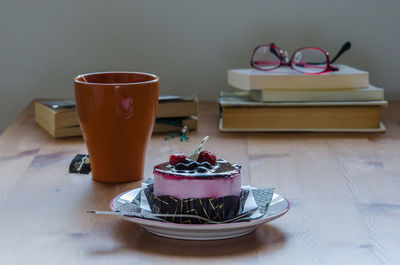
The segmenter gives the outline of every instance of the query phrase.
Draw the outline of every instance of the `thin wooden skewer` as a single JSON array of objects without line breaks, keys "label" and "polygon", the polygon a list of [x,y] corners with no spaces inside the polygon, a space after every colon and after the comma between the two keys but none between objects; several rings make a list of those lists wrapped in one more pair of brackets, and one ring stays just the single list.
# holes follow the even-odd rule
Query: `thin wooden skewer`
[{"label": "thin wooden skewer", "polygon": [[[186,218],[192,218],[199,219],[208,223],[215,224],[229,223],[241,218],[245,216],[248,216],[252,214],[257,210],[260,208],[258,207],[257,207],[245,213],[235,217],[235,218],[225,221],[218,222],[207,219],[200,216],[196,216],[184,214],[148,214],[148,216],[155,217],[167,217]],[[125,216],[122,212],[107,211],[87,210],[87,213],[96,214],[112,215]],[[145,215],[137,214],[132,214],[132,216],[142,217],[146,217]]]}]

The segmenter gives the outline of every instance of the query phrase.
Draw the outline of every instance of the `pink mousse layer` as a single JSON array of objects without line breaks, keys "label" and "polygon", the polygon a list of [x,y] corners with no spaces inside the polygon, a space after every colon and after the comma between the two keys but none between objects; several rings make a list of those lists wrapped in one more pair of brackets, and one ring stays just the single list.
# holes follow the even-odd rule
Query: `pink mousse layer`
[{"label": "pink mousse layer", "polygon": [[156,196],[169,195],[173,196],[179,199],[196,198],[217,198],[227,196],[240,196],[241,186],[241,177],[240,172],[229,176],[210,178],[200,178],[184,176],[184,177],[161,172],[154,171],[154,193]]}]

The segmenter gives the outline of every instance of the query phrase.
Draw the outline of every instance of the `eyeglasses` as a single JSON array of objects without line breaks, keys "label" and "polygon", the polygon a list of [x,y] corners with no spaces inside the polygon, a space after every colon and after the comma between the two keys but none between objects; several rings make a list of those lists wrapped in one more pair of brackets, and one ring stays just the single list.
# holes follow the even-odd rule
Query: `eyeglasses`
[{"label": "eyeglasses", "polygon": [[338,71],[339,69],[331,65],[335,61],[345,52],[351,48],[351,43],[346,41],[332,61],[330,61],[328,53],[324,49],[313,47],[304,47],[296,50],[289,61],[288,52],[284,51],[274,44],[264,45],[257,46],[254,50],[251,59],[251,66],[259,70],[266,71],[272,70],[282,66],[288,66],[302,73],[309,74],[321,74],[332,71]]}]

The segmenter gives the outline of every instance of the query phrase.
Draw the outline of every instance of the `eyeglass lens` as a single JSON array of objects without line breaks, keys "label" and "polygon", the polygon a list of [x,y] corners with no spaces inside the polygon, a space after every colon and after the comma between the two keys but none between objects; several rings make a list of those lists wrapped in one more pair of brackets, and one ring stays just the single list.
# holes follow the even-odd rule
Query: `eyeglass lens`
[{"label": "eyeglass lens", "polygon": [[257,69],[268,70],[273,69],[277,67],[281,64],[281,57],[280,53],[278,49],[274,47],[269,45],[264,45],[266,46],[261,46],[257,48],[254,52],[252,59],[252,63],[254,67],[259,68]]},{"label": "eyeglass lens", "polygon": [[322,51],[318,49],[312,48],[305,48],[297,51],[293,56],[292,62],[291,66],[298,71],[311,74],[316,73],[320,73],[326,70],[328,63],[326,54]]}]

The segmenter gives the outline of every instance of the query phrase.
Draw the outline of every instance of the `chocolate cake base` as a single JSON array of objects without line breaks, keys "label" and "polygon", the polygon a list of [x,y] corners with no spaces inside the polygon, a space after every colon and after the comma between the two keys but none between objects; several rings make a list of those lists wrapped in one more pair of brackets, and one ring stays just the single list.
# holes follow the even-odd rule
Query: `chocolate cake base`
[{"label": "chocolate cake base", "polygon": [[151,209],[154,214],[186,214],[193,215],[193,218],[179,217],[163,217],[161,218],[169,222],[184,224],[202,224],[206,222],[196,217],[197,216],[202,217],[217,222],[229,220],[239,215],[243,212],[244,205],[249,193],[247,190],[242,190],[239,197],[235,196],[228,196],[217,198],[204,198],[200,199],[192,198],[181,200],[172,196],[155,196],[153,192],[153,185],[149,185],[144,191],[145,194]]}]

